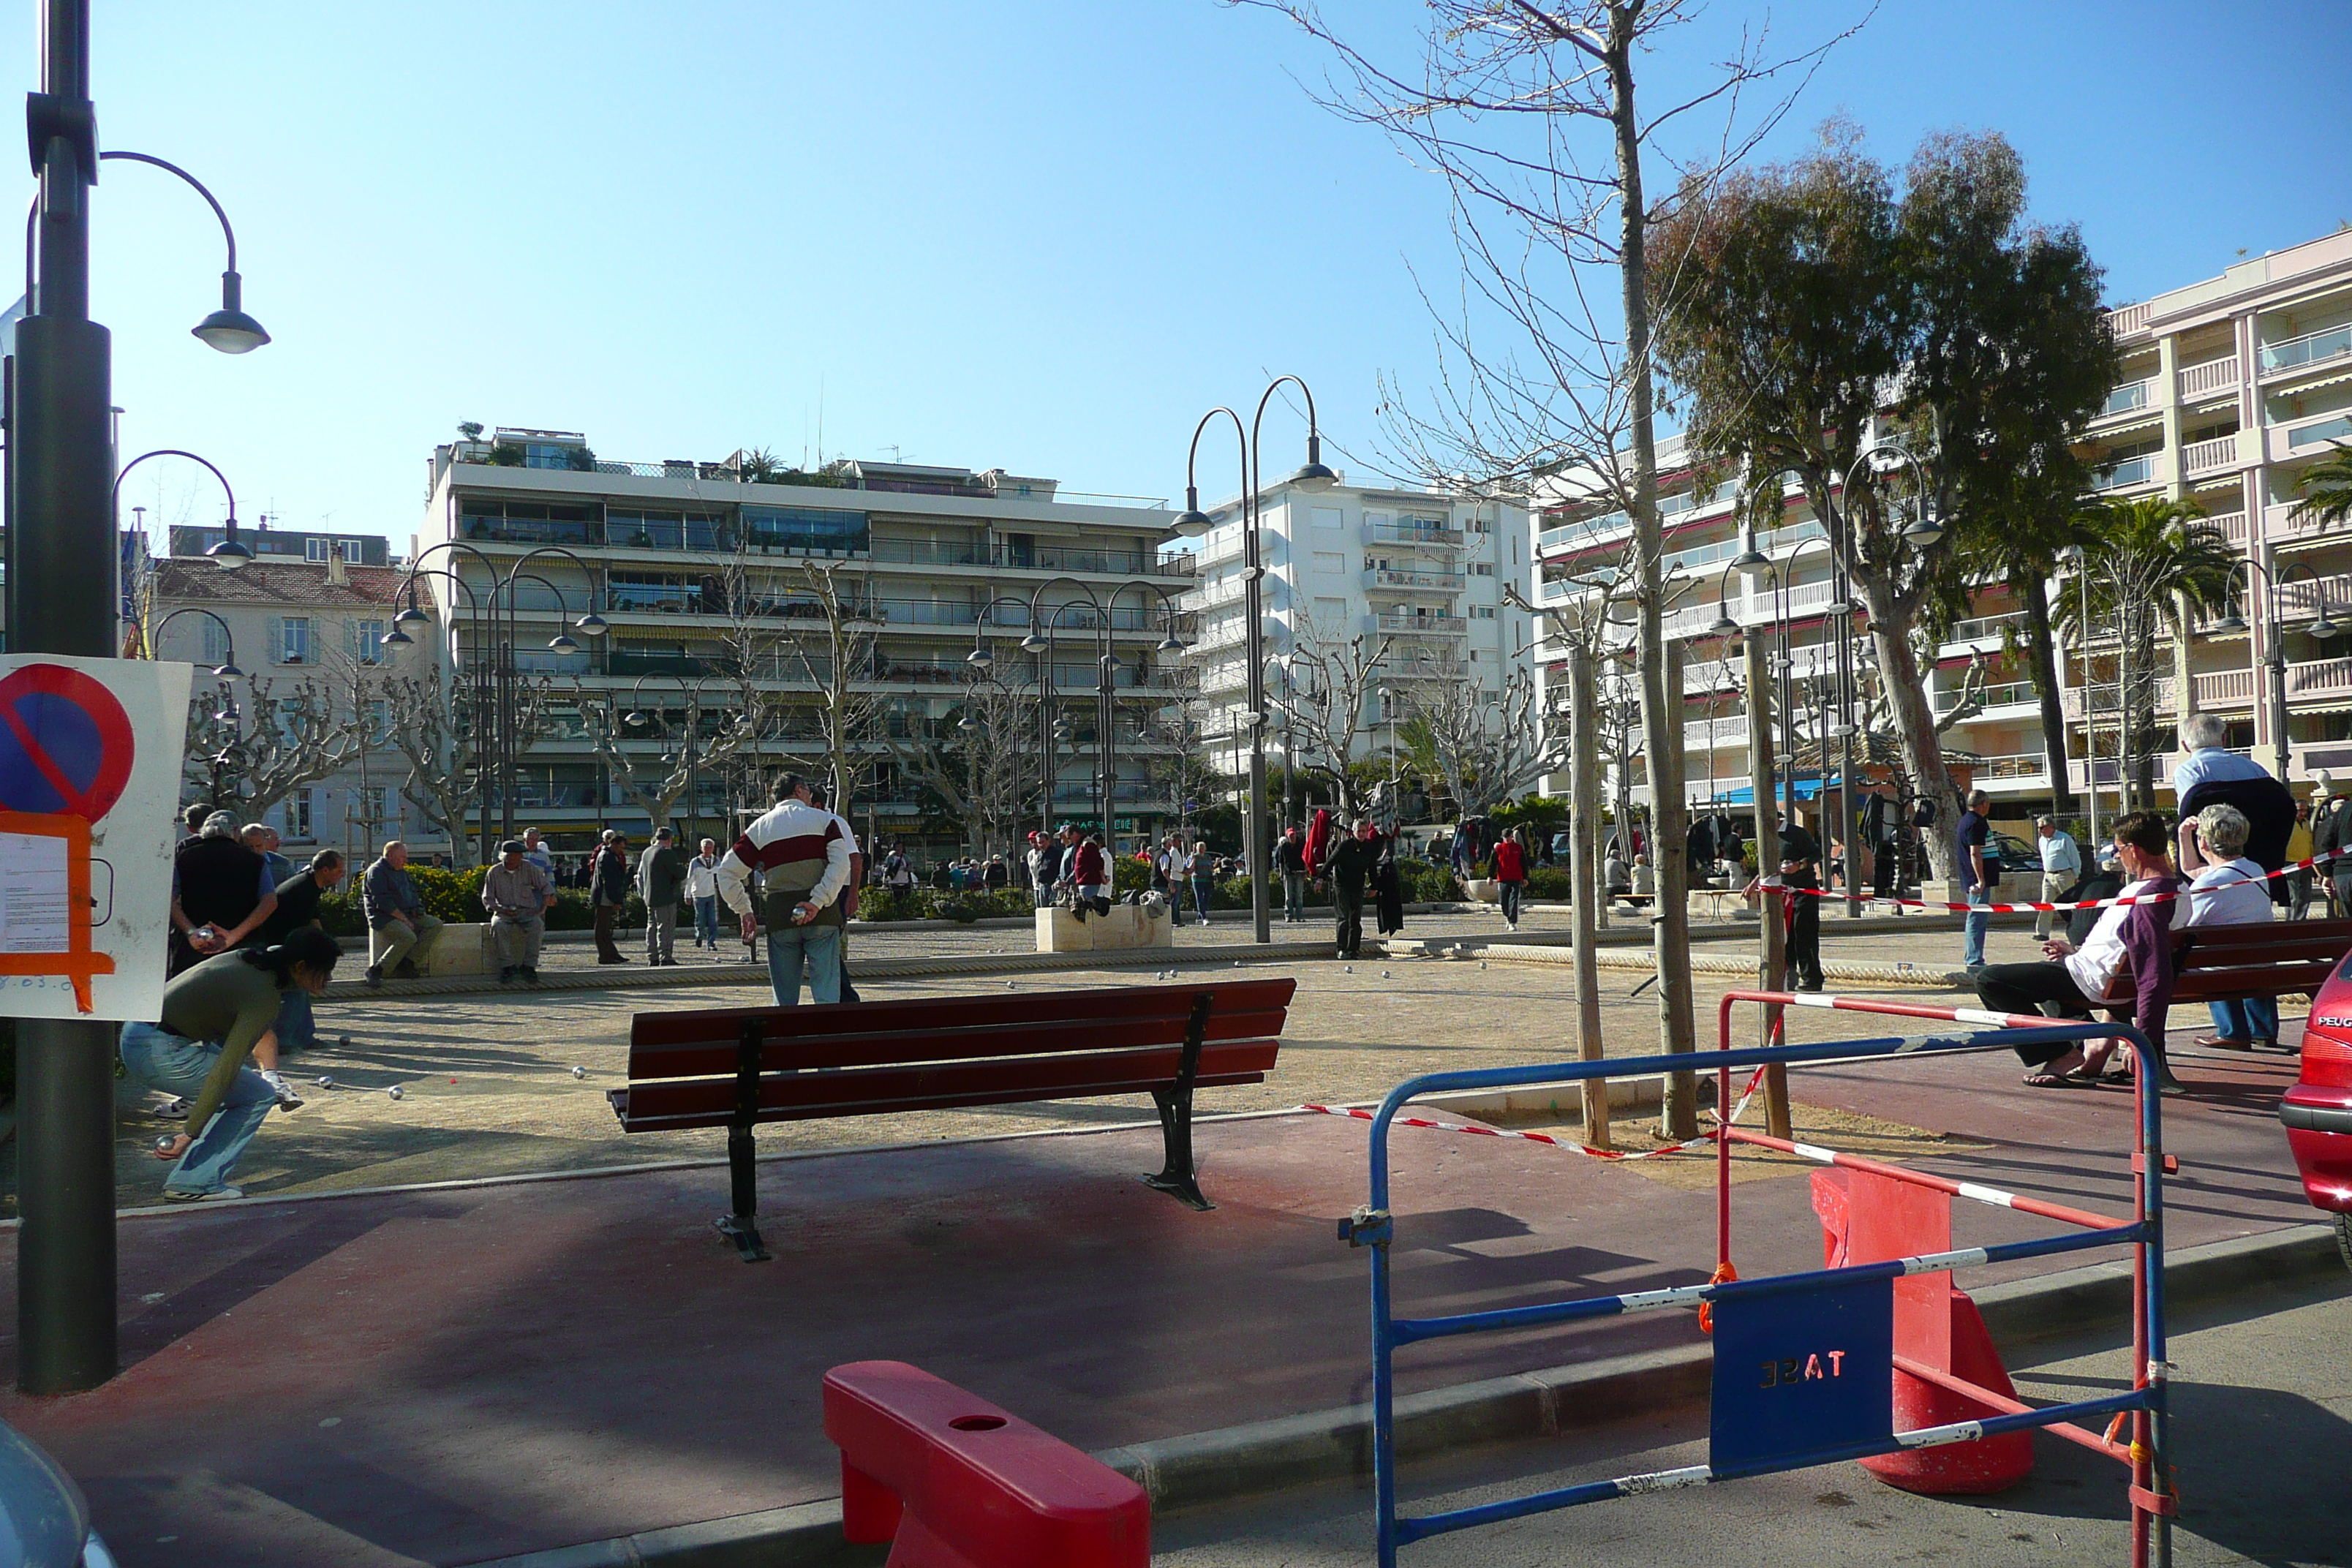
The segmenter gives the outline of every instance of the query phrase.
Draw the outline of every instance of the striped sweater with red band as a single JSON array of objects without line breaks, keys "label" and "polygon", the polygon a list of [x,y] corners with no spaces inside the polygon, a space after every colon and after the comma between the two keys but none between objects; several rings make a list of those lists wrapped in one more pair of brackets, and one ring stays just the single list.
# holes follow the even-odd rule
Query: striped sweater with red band
[{"label": "striped sweater with red band", "polygon": [[800,800],[783,801],[748,826],[716,868],[719,896],[738,915],[752,911],[747,883],[752,870],[761,871],[770,894],[789,893],[823,910],[830,908],[849,881],[852,855],[850,835],[841,819],[830,812]]}]

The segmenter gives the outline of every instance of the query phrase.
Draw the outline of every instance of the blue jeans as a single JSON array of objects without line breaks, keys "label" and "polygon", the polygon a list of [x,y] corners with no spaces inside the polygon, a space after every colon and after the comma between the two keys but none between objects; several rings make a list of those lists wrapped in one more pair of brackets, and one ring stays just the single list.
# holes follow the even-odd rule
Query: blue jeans
[{"label": "blue jeans", "polygon": [[719,899],[714,895],[693,900],[697,945],[716,949],[719,944]]},{"label": "blue jeans", "polygon": [[1209,879],[1196,879],[1192,883],[1195,908],[1202,921],[1207,921],[1214,883]]},{"label": "blue jeans", "polygon": [[809,991],[814,1004],[839,1003],[842,973],[842,927],[814,925],[802,927],[785,926],[769,931],[769,966],[774,1001],[777,1005],[798,1005],[804,960]]},{"label": "blue jeans", "polygon": [[[1990,924],[1990,915],[1970,913],[1964,919],[1964,967],[1973,968],[1985,964],[1985,942]],[[1966,900],[1971,905],[1984,905],[1991,902],[1989,889],[1979,884],[1967,889]]]},{"label": "blue jeans", "polygon": [[299,985],[291,985],[282,993],[281,1008],[274,1027],[281,1057],[311,1048],[315,1044],[315,1026],[310,994]]},{"label": "blue jeans", "polygon": [[2209,1006],[2218,1037],[2236,1041],[2257,1040],[2275,1043],[2278,1032],[2278,1005],[2275,998],[2252,997],[2211,1002]]},{"label": "blue jeans", "polygon": [[[224,1095],[219,1108],[163,1183],[167,1191],[205,1193],[221,1191],[242,1152],[277,1101],[276,1093],[251,1066],[242,1066]],[[129,1075],[152,1088],[194,1100],[222,1055],[220,1043],[193,1041],[151,1023],[125,1024],[119,1051]]]}]

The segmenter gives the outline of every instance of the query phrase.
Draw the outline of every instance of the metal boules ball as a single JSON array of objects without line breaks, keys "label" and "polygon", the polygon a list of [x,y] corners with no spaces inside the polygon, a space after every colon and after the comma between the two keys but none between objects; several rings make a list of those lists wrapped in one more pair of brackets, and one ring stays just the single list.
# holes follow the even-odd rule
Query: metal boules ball
[{"label": "metal boules ball", "polygon": [[404,1091],[400,1085],[393,1085],[388,1088],[386,1091],[389,1098],[394,1100],[399,1100],[404,1098]]},{"label": "metal boules ball", "polygon": [[331,1089],[337,1086],[331,1076],[320,1075],[316,1081],[319,1087]]},{"label": "metal boules ball", "polygon": [[154,1142],[153,1147],[159,1152],[168,1152],[174,1142],[176,1135],[167,1134],[157,1138]]},{"label": "metal boules ball", "polygon": [[587,1075],[587,1069],[583,1066],[574,1065],[570,1070],[572,1077],[577,1080],[584,1079]]}]

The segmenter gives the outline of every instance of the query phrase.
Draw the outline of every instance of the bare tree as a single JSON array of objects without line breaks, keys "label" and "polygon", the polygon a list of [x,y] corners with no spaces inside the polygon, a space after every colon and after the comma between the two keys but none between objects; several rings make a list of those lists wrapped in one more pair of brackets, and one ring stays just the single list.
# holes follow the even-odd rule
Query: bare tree
[{"label": "bare tree", "polygon": [[1479,683],[1474,668],[1451,652],[1427,668],[1432,679],[1411,682],[1405,703],[1425,734],[1431,764],[1465,816],[1483,816],[1567,762],[1570,738],[1566,723],[1545,710],[1530,671],[1513,669],[1499,694]]},{"label": "bare tree", "polygon": [[1011,826],[1020,815],[1024,753],[1033,748],[1018,695],[999,680],[982,679],[970,681],[955,704],[955,716],[909,716],[902,736],[895,724],[884,723],[880,733],[902,776],[931,790],[960,822],[968,851],[978,857],[1008,847]]},{"label": "bare tree", "polygon": [[[468,815],[492,810],[492,759],[482,751],[487,730],[476,713],[471,685],[446,686],[431,677],[401,676],[388,679],[383,685],[390,740],[409,765],[402,795],[422,814],[427,826],[448,836],[454,862],[466,865],[475,847],[465,825]],[[551,682],[518,682],[510,698],[517,736],[526,744],[546,731],[550,720]]]},{"label": "bare tree", "polygon": [[[1574,468],[1580,492],[1613,502],[1630,520],[1643,731],[1658,737],[1681,721],[1682,692],[1667,689],[1650,312],[1654,300],[1672,309],[1675,256],[1651,259],[1646,241],[1658,215],[1645,195],[1644,154],[1658,155],[1685,193],[1706,189],[1785,116],[1795,94],[1784,91],[1754,114],[1745,105],[1750,90],[1785,72],[1807,80],[1834,40],[1775,60],[1759,37],[1741,36],[1703,81],[1662,110],[1638,110],[1633,59],[1669,48],[1669,34],[1697,20],[1700,0],[1428,0],[1419,79],[1381,66],[1330,29],[1311,0],[1254,0],[1285,14],[1333,49],[1349,85],[1324,95],[1327,107],[1389,135],[1407,155],[1447,180],[1465,302],[1454,313],[1436,311],[1442,376],[1434,410],[1415,413],[1411,398],[1391,395],[1391,429],[1408,466],[1423,476],[1497,489],[1530,487]],[[1656,932],[1662,1032],[1669,1050],[1694,1047],[1685,872],[1678,857],[1662,858]],[[1685,804],[1676,746],[1652,746],[1650,787],[1660,836],[1679,839]],[[1675,1134],[1691,1136],[1696,1111],[1686,1093],[1670,1110]],[[1494,321],[1505,346],[1490,349],[1484,333]]]},{"label": "bare tree", "polygon": [[[873,686],[883,672],[877,668],[876,647],[881,626],[871,596],[871,574],[814,560],[798,565],[783,580],[772,610],[782,616],[784,630],[773,647],[780,673],[807,686],[806,708],[794,702],[782,717],[788,727],[800,710],[814,718],[820,751],[816,755],[832,779],[832,801],[835,810],[845,810],[876,731],[880,700]],[[793,732],[787,728],[784,750],[791,755]]]},{"label": "bare tree", "polygon": [[240,705],[226,683],[192,698],[184,763],[187,775],[199,783],[213,802],[226,810],[233,804],[248,818],[257,818],[299,787],[336,773],[357,755],[363,742],[361,720],[341,714],[332,686],[319,678],[307,678],[289,687],[257,677],[251,681],[247,701]]},{"label": "bare tree", "polygon": [[[664,692],[652,699],[651,711],[639,708],[636,695],[610,689],[590,689],[575,681],[573,689],[583,728],[623,798],[645,811],[655,832],[670,825],[671,813],[704,769],[722,766],[751,742],[758,731],[755,719],[739,710],[709,709],[697,691],[686,691],[683,715],[673,724]],[[631,752],[623,742],[655,739],[663,744],[659,752]]]},{"label": "bare tree", "polygon": [[1361,815],[1366,802],[1363,782],[1356,771],[1359,749],[1371,745],[1373,726],[1364,719],[1368,698],[1383,682],[1391,645],[1387,637],[1360,633],[1345,638],[1319,628],[1311,616],[1301,614],[1296,646],[1287,658],[1291,677],[1283,692],[1269,695],[1276,709],[1285,716],[1299,749],[1296,765],[1329,782],[1345,818]]}]

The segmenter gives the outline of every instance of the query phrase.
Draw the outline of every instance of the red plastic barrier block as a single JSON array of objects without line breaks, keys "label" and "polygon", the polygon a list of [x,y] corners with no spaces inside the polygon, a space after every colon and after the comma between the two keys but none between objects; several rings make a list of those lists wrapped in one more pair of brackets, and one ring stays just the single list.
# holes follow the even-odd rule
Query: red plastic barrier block
[{"label": "red plastic barrier block", "polygon": [[908,1363],[877,1360],[835,1367],[824,1379],[824,1430],[843,1454],[845,1539],[853,1543],[891,1542],[890,1568],[1150,1568],[1150,1503],[1141,1487],[1083,1452],[992,1405]]}]

